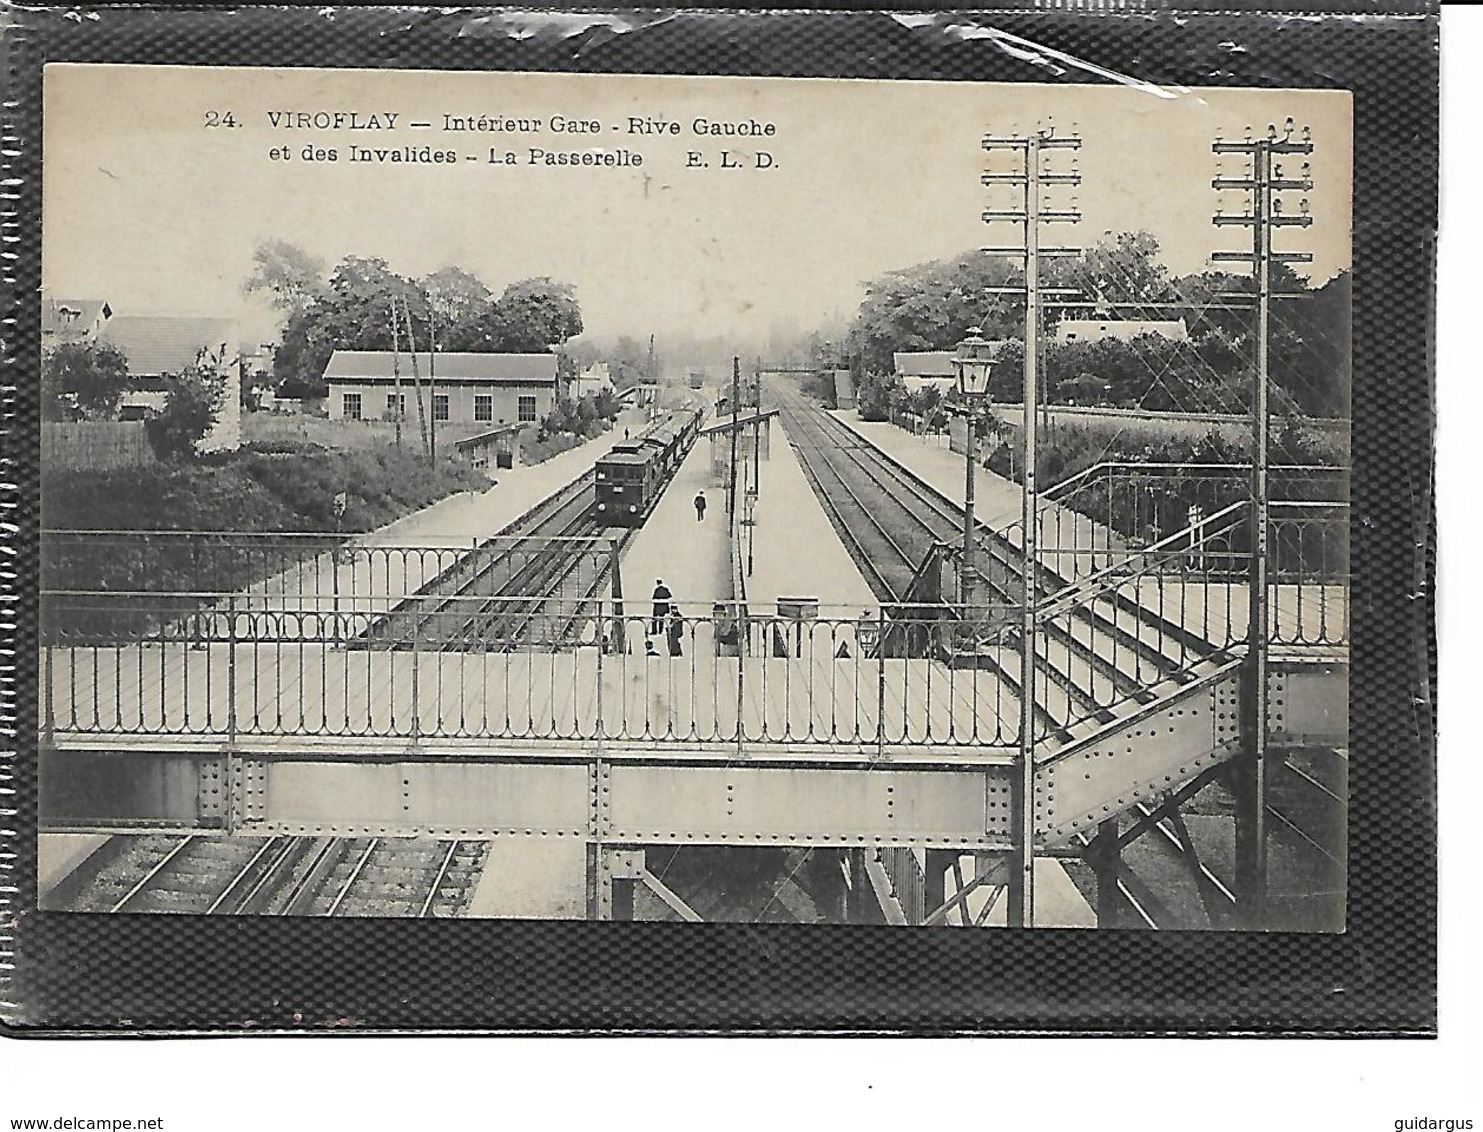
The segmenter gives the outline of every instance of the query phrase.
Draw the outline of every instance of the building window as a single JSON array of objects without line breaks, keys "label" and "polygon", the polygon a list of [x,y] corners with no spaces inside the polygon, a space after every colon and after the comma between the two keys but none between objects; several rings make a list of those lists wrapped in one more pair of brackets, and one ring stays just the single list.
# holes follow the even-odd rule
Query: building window
[{"label": "building window", "polygon": [[405,406],[406,394],[391,393],[386,395],[386,407],[385,416],[389,419],[396,419],[405,415]]},{"label": "building window", "polygon": [[449,396],[442,394],[435,394],[432,399],[433,405],[433,419],[437,421],[449,421]]},{"label": "building window", "polygon": [[354,419],[362,419],[362,395],[358,393],[347,393],[342,395],[342,415],[347,418]]},{"label": "building window", "polygon": [[493,395],[475,395],[473,401],[475,421],[489,422],[493,420]]},{"label": "building window", "polygon": [[533,422],[537,420],[537,398],[533,395],[521,395],[518,399],[518,420],[522,423]]}]

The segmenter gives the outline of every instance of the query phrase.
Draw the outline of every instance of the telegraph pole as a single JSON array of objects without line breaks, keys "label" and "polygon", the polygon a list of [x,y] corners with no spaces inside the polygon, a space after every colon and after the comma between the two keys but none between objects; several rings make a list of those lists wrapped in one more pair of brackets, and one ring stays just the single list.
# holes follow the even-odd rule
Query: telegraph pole
[{"label": "telegraph pole", "polygon": [[984,248],[984,253],[1022,258],[1025,269],[1026,316],[1024,329],[1023,486],[1022,598],[1019,749],[1012,802],[1014,857],[1008,883],[1007,921],[1010,926],[1031,927],[1034,921],[1034,777],[1038,583],[1037,412],[1042,293],[1040,266],[1043,256],[1078,255],[1081,249],[1041,246],[1041,224],[1080,221],[1077,209],[1047,209],[1041,193],[1047,185],[1078,185],[1081,177],[1077,171],[1055,171],[1047,167],[1046,153],[1058,150],[1080,150],[1080,136],[1057,137],[1050,124],[1025,135],[985,136],[982,144],[985,152],[1008,151],[1017,157],[1019,167],[1009,172],[985,172],[980,179],[985,186],[1008,184],[1023,188],[1020,207],[984,210],[982,218],[986,223],[1007,222],[1022,226],[1023,245]]},{"label": "telegraph pole", "polygon": [[731,397],[730,463],[727,498],[727,515],[735,516],[738,467],[738,453],[737,442],[740,388],[739,355],[733,358],[732,392]]},{"label": "telegraph pole", "polygon": [[1307,227],[1312,223],[1307,199],[1302,199],[1299,215],[1284,214],[1281,192],[1311,190],[1310,164],[1304,160],[1299,178],[1285,177],[1274,156],[1312,154],[1311,129],[1305,126],[1299,139],[1294,140],[1294,120],[1288,117],[1281,135],[1275,125],[1268,125],[1267,137],[1254,137],[1248,126],[1244,140],[1228,141],[1218,137],[1211,148],[1216,155],[1237,154],[1251,164],[1242,177],[1228,178],[1218,174],[1211,183],[1216,192],[1237,191],[1247,196],[1245,212],[1231,216],[1218,209],[1212,221],[1217,226],[1243,226],[1252,229],[1252,251],[1214,252],[1213,261],[1250,263],[1256,290],[1256,366],[1253,395],[1253,454],[1250,515],[1249,614],[1241,719],[1242,753],[1234,765],[1236,805],[1236,886],[1246,928],[1262,928],[1266,919],[1267,867],[1266,761],[1268,736],[1269,568],[1269,363],[1271,268],[1273,262],[1312,262],[1312,253],[1274,251],[1271,243],[1274,229],[1287,226]]},{"label": "telegraph pole", "polygon": [[402,389],[399,358],[400,350],[399,326],[395,309],[395,298],[392,299],[391,324],[393,348],[393,368],[394,410],[393,414],[396,446],[399,452],[402,446],[402,425],[404,396]]},{"label": "telegraph pole", "polygon": [[437,438],[436,348],[435,325],[435,312],[430,301],[428,314],[429,326],[429,395],[431,411],[429,425],[429,454],[430,462],[435,462],[436,458]]},{"label": "telegraph pole", "polygon": [[760,489],[760,445],[762,425],[762,404],[761,400],[762,378],[761,358],[757,358],[754,377],[754,442],[752,490],[756,494]]}]

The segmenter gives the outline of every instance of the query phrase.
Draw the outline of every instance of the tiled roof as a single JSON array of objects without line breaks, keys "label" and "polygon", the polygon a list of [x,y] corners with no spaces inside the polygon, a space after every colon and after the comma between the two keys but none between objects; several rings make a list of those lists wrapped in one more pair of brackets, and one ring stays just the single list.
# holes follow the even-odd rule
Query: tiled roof
[{"label": "tiled roof", "polygon": [[[903,377],[938,378],[956,378],[956,370],[952,362],[956,354],[955,350],[920,352],[898,352],[893,355],[895,372]],[[987,353],[990,358],[997,358],[1008,344],[1008,340],[996,339],[987,341]]]},{"label": "tiled roof", "polygon": [[[429,362],[435,360],[437,380],[501,383],[550,384],[556,382],[558,357],[550,353],[461,353],[440,351],[435,356],[423,351],[416,354],[418,373],[425,378],[430,372]],[[393,375],[393,354],[389,351],[358,351],[336,350],[324,372],[324,381],[345,383],[358,379],[390,379]],[[398,367],[402,378],[410,379],[413,373],[411,355],[402,353]]]},{"label": "tiled roof", "polygon": [[1102,338],[1114,338],[1125,342],[1144,334],[1152,334],[1179,341],[1187,340],[1188,334],[1186,322],[1182,318],[1173,320],[1063,319],[1058,325],[1056,333],[1059,339],[1080,338],[1091,340]]},{"label": "tiled roof", "polygon": [[105,319],[111,316],[112,310],[104,300],[89,300],[44,298],[42,305],[42,323],[43,333],[53,333],[66,336],[69,331],[88,330],[99,320],[100,313]]},{"label": "tiled roof", "polygon": [[935,377],[954,377],[955,372],[952,362],[954,355],[953,351],[935,351],[931,352],[899,352],[894,354],[895,373],[904,376]]},{"label": "tiled roof", "polygon": [[105,326],[101,338],[118,346],[127,356],[130,374],[148,376],[176,373],[195,364],[202,350],[231,352],[235,346],[236,331],[234,321],[226,319],[162,316],[113,317]]},{"label": "tiled roof", "polygon": [[[759,412],[754,409],[748,410],[748,415],[738,415],[735,427],[740,431],[755,424],[759,421],[778,415],[780,409],[772,408]],[[732,429],[733,425],[731,418],[728,414],[723,419],[700,430],[698,435],[707,436],[724,433]]]}]

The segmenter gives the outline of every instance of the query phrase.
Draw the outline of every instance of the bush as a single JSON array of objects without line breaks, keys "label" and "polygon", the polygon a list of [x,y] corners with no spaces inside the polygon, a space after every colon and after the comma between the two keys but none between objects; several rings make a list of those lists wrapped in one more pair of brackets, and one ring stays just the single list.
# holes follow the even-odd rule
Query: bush
[{"label": "bush", "polygon": [[804,395],[818,401],[827,408],[837,408],[836,392],[833,371],[820,370],[803,376],[800,381],[800,388]]},{"label": "bush", "polygon": [[[1238,443],[1216,429],[1200,437],[1175,436],[1152,440],[1109,427],[1056,425],[1053,441],[1039,447],[1038,470],[1042,491],[1101,462],[1192,464],[1241,464],[1251,462],[1250,438]],[[1162,477],[1135,490],[1124,483],[1109,495],[1099,489],[1083,494],[1070,506],[1128,537],[1146,537],[1151,526],[1164,535],[1185,525],[1189,506],[1197,503],[1211,512],[1247,496],[1247,488],[1239,478],[1215,487],[1197,477]],[[1272,428],[1270,458],[1272,465],[1343,467],[1347,458],[1340,446],[1291,418]],[[984,462],[994,474],[1022,481],[1019,453],[1022,442],[1017,429]],[[1299,480],[1285,485],[1295,498],[1326,498],[1327,487],[1318,481],[1309,488]],[[1334,561],[1340,561],[1340,553],[1330,548]]]},{"label": "bush", "polygon": [[522,462],[529,464],[539,463],[590,439],[594,439],[611,428],[622,406],[615,396],[605,390],[588,394],[575,401],[569,398],[560,398],[536,429],[523,432],[520,442]]},{"label": "bush", "polygon": [[43,418],[48,420],[107,419],[115,415],[123,395],[130,386],[127,360],[123,352],[110,343],[71,342],[58,345],[43,355],[41,380],[41,407]]},{"label": "bush", "polygon": [[146,422],[147,434],[158,458],[167,462],[189,459],[196,454],[196,446],[213,425],[223,394],[223,385],[219,373],[196,366],[166,378],[167,397],[163,411]]}]

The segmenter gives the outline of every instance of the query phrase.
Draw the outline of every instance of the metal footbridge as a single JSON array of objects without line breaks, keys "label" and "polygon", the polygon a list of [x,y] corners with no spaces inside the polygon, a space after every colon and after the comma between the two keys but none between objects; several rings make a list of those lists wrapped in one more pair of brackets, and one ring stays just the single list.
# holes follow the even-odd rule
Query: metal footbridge
[{"label": "metal footbridge", "polygon": [[[1033,856],[1079,858],[1096,870],[1102,922],[1117,923],[1137,897],[1122,883],[1121,851],[1150,830],[1178,845],[1214,924],[1272,925],[1264,918],[1269,798],[1249,790],[1253,728],[1263,728],[1268,762],[1307,750],[1347,752],[1347,507],[1321,471],[1295,469],[1271,503],[1266,719],[1253,718],[1247,643],[1250,508],[1232,497],[1244,469],[1101,465],[1042,495],[1033,701],[1026,707],[1019,683],[1022,530],[979,528],[971,604],[962,603],[961,546],[934,543],[873,609],[757,609],[735,600],[687,611],[676,647],[647,651],[649,608],[623,598],[617,553],[600,535],[547,539],[539,554],[564,554],[581,583],[544,582],[540,594],[468,586],[472,558],[519,584],[509,556],[529,552],[529,534],[503,536],[462,551],[416,547],[334,548],[312,538],[152,534],[152,554],[191,567],[194,587],[126,592],[62,585],[77,563],[130,552],[128,537],[53,533],[46,538],[40,673],[42,831],[317,837],[562,841],[581,861],[589,917],[630,915],[635,885],[685,907],[645,866],[645,847],[687,845],[811,847],[840,854],[856,917],[902,923],[966,923],[969,892],[1014,885],[1024,805],[1033,814]],[[1221,883],[1180,820],[1181,806],[1214,781],[1235,798],[1236,883]],[[1021,727],[1032,729],[1034,798],[1020,796]],[[1185,522],[1158,512],[1190,496]]]}]

